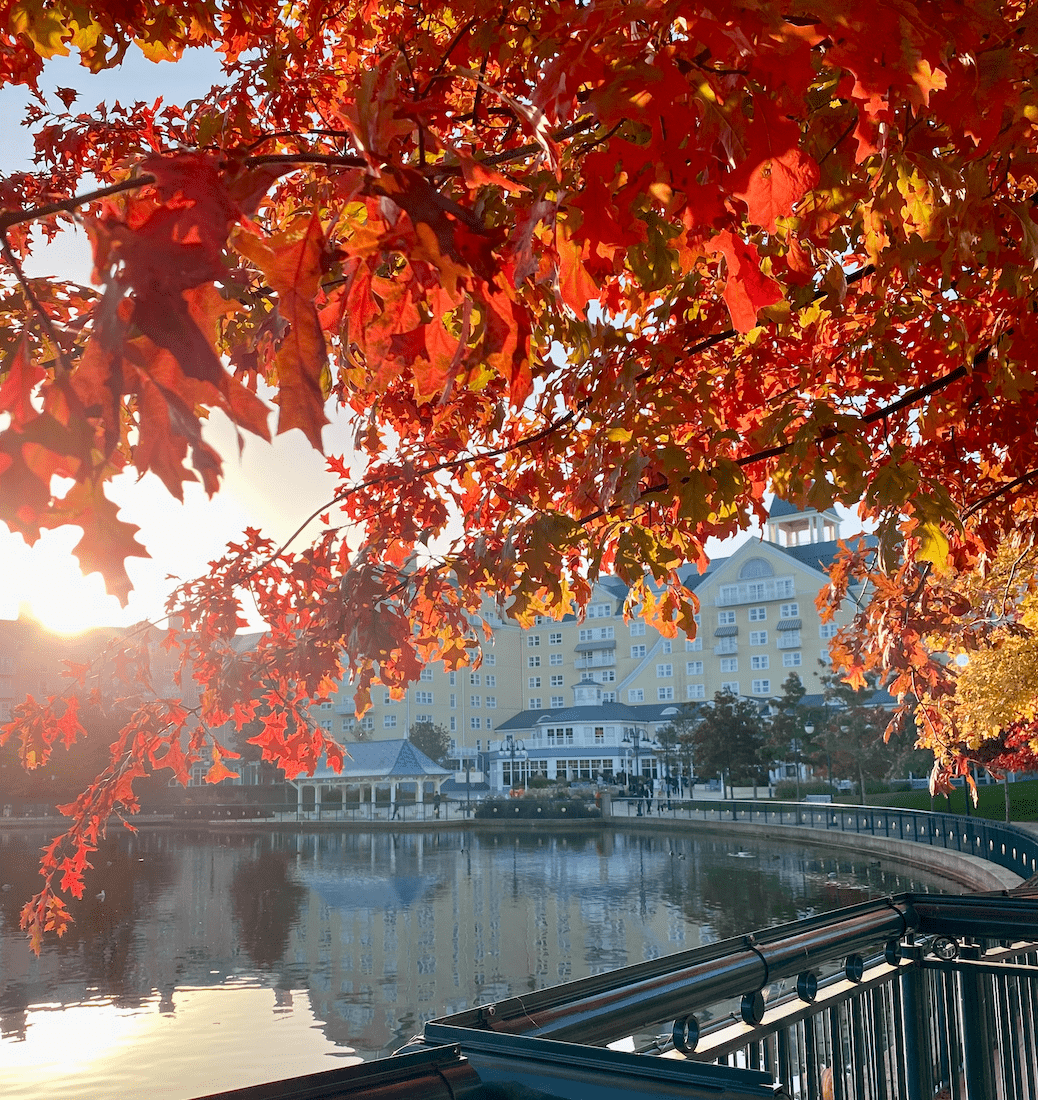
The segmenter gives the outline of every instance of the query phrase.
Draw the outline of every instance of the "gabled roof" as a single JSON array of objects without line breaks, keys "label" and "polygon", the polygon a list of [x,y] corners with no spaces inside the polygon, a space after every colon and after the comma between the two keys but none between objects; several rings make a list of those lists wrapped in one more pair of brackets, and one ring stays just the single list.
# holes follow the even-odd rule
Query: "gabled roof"
[{"label": "gabled roof", "polygon": [[567,707],[553,710],[523,710],[497,726],[497,731],[510,732],[526,730],[557,724],[561,725],[619,723],[634,726],[668,722],[677,717],[683,705],[697,706],[675,701],[633,705],[616,702]]},{"label": "gabled roof", "polygon": [[779,518],[788,515],[792,515],[799,514],[802,510],[793,504],[776,495],[773,499],[769,512],[769,518]]},{"label": "gabled roof", "polygon": [[[771,543],[769,545],[809,567],[827,572],[839,552],[841,542],[850,544],[861,535],[855,535],[845,539],[791,546],[781,546]],[[865,535],[866,546],[874,546],[879,543],[874,535]]]},{"label": "gabled roof", "polygon": [[439,766],[406,739],[350,743],[345,746],[349,754],[344,763],[342,773],[335,772],[324,758],[312,777],[300,775],[295,782],[305,783],[309,780],[335,778],[346,781],[364,779],[413,779],[417,777],[439,778],[453,775],[453,772]]}]

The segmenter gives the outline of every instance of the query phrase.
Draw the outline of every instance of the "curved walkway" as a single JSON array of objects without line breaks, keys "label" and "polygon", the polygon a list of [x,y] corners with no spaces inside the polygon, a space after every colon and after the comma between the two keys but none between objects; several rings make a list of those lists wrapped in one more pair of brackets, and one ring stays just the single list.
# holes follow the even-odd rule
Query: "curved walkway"
[{"label": "curved walkway", "polygon": [[647,813],[637,799],[614,800],[607,810],[612,824],[656,831],[684,826],[749,836],[802,841],[805,845],[854,849],[886,857],[909,866],[926,869],[976,892],[1013,890],[1038,876],[1038,827],[1024,828],[966,816],[871,807],[849,807],[820,804],[757,802],[696,803],[671,801],[671,808]]}]

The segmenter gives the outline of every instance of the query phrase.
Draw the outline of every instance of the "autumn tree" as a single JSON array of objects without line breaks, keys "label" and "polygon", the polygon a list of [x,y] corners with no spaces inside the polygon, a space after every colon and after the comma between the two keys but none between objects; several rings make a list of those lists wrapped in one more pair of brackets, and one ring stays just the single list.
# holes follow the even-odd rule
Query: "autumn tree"
[{"label": "autumn tree", "polygon": [[716,693],[712,705],[704,709],[693,733],[696,768],[700,776],[717,775],[722,778],[722,783],[731,785],[751,783],[755,785],[766,780],[768,739],[764,720],[756,703],[726,691]]},{"label": "autumn tree", "polygon": [[898,730],[890,730],[890,717],[887,711],[873,702],[875,683],[870,680],[863,688],[856,688],[833,674],[824,678],[824,693],[831,721],[829,742],[833,767],[838,775],[853,776],[857,782],[860,803],[865,805],[867,780],[887,778],[895,766],[897,755],[887,741],[887,737],[898,737]]},{"label": "autumn tree", "polygon": [[[971,750],[956,764],[957,773],[969,777],[968,765],[973,762],[999,770],[998,762],[1008,756],[1019,770],[1038,770],[1038,682],[1034,676],[1038,661],[1038,551],[1020,537],[1007,539],[992,558],[987,569],[945,580],[945,585],[973,612],[957,632],[945,631],[940,640],[946,648],[947,672],[954,682],[954,691],[925,698],[924,722],[934,716]],[[987,629],[978,629],[981,616]]]},{"label": "autumn tree", "polygon": [[[1007,535],[1031,546],[1038,525],[1035,355],[1038,11],[1006,0],[948,7],[933,0],[845,0],[694,7],[667,0],[593,0],[589,4],[439,2],[158,0],[150,4],[0,2],[0,82],[30,87],[36,169],[0,179],[0,520],[31,543],[47,528],[80,527],[79,562],[126,599],[126,558],[147,553],[107,491],[119,471],[154,472],[175,499],[191,479],[217,493],[223,461],[202,430],[210,410],[221,410],[244,436],[296,430],[327,456],[339,490],[284,546],[248,529],[203,576],[172,592],[167,650],[201,691],[196,703],[153,694],[130,640],[119,671],[141,696],[101,778],[72,806],[70,833],[45,852],[45,888],[24,912],[33,938],[66,922],[60,889],[80,892],[88,855],[111,812],[134,810],[134,780],[162,767],[181,779],[207,745],[218,780],[234,757],[213,731],[262,720],[253,742],[290,777],[342,752],[307,716],[343,674],[353,675],[361,711],[376,680],[398,694],[426,662],[479,663],[481,616],[492,606],[520,621],[584,610],[594,580],[610,570],[631,586],[624,613],[694,634],[695,603],[675,571],[685,561],[706,565],[705,544],[762,520],[770,490],[800,505],[858,504],[879,545],[853,547],[831,575],[830,604],[869,588],[855,629],[830,647],[855,687],[879,671],[896,697],[933,708],[919,728],[943,777],[977,749],[939,709],[956,682],[936,653],[951,633],[968,649],[991,629],[954,578],[981,572]],[[118,66],[132,42],[158,64],[202,48],[223,58],[223,83],[190,104],[140,102],[81,108],[72,89],[49,89],[46,59],[70,51],[92,72]],[[26,700],[5,730],[31,765],[81,733],[67,696]],[[78,225],[93,244],[93,286],[29,276],[24,262],[43,241]],[[247,655],[233,649],[245,606],[257,608],[269,631]],[[1036,744],[1000,741],[989,763],[1004,768]]]},{"label": "autumn tree", "polygon": [[442,765],[450,753],[451,745],[451,740],[449,732],[441,726],[429,720],[413,722],[408,733],[408,738],[413,745],[433,761]]}]

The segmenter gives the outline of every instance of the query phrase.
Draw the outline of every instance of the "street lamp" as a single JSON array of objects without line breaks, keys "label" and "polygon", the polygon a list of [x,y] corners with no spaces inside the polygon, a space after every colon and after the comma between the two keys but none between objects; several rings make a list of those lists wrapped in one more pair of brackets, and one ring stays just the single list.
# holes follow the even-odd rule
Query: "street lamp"
[{"label": "street lamp", "polygon": [[502,740],[498,755],[511,757],[509,787],[514,786],[516,773],[515,766],[517,759],[521,761],[526,759],[527,755],[524,742],[510,733]]},{"label": "street lamp", "polygon": [[[625,747],[625,754],[633,758],[633,773],[636,779],[636,794],[638,799],[637,816],[643,816],[640,786],[641,782],[640,769],[640,754],[639,747],[641,731],[636,728],[629,728],[624,731],[622,743]],[[628,776],[628,786],[630,789],[632,772],[629,767]]]},{"label": "street lamp", "polygon": [[[650,740],[645,730],[634,727],[625,730],[622,741],[626,751],[633,753],[634,761],[634,772],[640,788],[642,778],[640,768],[640,753],[643,746],[649,749],[653,753],[661,747],[658,740]],[[641,804],[641,798],[639,798],[637,816],[643,816]]]}]

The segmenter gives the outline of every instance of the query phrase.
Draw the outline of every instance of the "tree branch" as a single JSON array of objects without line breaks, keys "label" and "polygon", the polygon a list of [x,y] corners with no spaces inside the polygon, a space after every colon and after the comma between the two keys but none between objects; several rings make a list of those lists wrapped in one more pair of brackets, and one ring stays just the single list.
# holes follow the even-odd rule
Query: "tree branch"
[{"label": "tree branch", "polygon": [[[153,175],[145,173],[118,183],[86,193],[26,210],[8,211],[0,214],[0,232],[14,226],[60,213],[74,213],[81,207],[104,198],[151,185],[157,182]],[[369,166],[363,157],[341,154],[298,153],[294,154],[264,154],[247,157],[241,163],[249,167],[271,164],[323,165],[361,171]],[[542,147],[537,143],[531,143],[483,159],[480,164],[497,165],[520,160],[539,151]],[[566,127],[552,135],[552,140],[563,141],[591,128],[597,122],[590,117]],[[437,166],[429,174],[435,176],[460,175],[460,166]]]},{"label": "tree branch", "polygon": [[[581,410],[577,409],[569,412],[532,435],[520,439],[510,444],[466,457],[435,463],[420,470],[410,470],[407,476],[412,479],[422,478],[437,473],[483,462],[533,445],[571,423],[579,416]],[[283,543],[259,565],[255,567],[237,583],[242,583],[278,558],[314,519],[338,504],[359,493],[392,480],[390,476],[383,475],[361,481],[343,490],[311,513]]]},{"label": "tree branch", "polygon": [[27,210],[9,211],[0,215],[0,232],[13,226],[46,217],[60,212],[74,213],[78,208],[106,197],[142,187],[155,183],[155,178],[149,174],[143,174],[119,183],[87,193]]},{"label": "tree branch", "polygon": [[[969,368],[964,365],[955,368],[946,374],[915,390],[911,391],[898,400],[890,404],[858,418],[860,424],[867,425],[883,419],[914,404],[964,377],[972,367],[986,360],[990,352],[990,348],[985,348],[978,352]],[[785,453],[791,447],[791,443],[785,443],[733,460],[741,467]],[[843,429],[828,427],[817,435],[814,442],[819,443],[843,433]]]},{"label": "tree branch", "polygon": [[1038,477],[1038,469],[1032,469],[981,498],[969,507],[962,515],[963,520],[968,519],[982,507],[1001,496],[1026,483]]},{"label": "tree branch", "polygon": [[20,262],[14,254],[7,236],[6,227],[0,227],[0,251],[13,270],[16,278],[41,327],[54,346],[56,355],[64,373],[71,374],[72,364],[62,346],[52,320],[33,290],[31,285],[25,275]]}]

